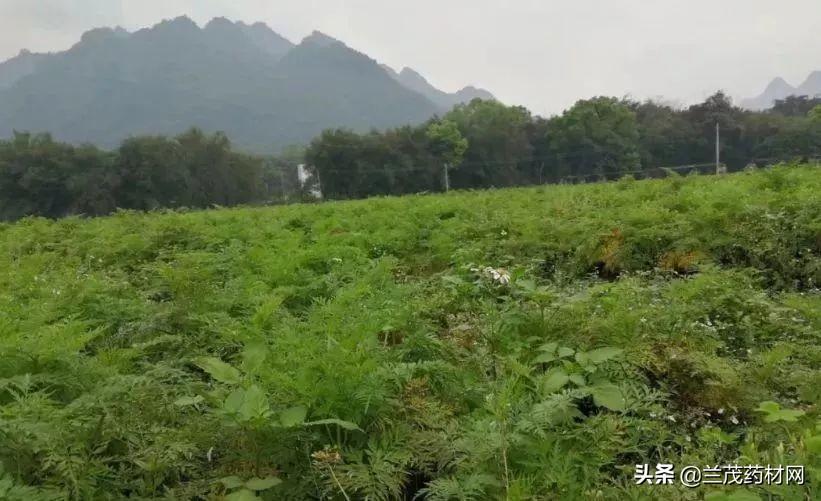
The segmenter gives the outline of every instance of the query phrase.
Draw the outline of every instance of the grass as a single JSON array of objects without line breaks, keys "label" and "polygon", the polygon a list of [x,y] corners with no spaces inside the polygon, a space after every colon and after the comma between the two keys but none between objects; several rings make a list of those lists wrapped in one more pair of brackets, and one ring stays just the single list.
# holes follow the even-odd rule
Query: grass
[{"label": "grass", "polygon": [[[0,499],[64,499],[432,499],[818,499],[821,468],[821,293],[821,173],[810,166],[781,167],[718,177],[686,177],[577,186],[556,186],[276,207],[157,213],[122,212],[106,218],[28,219],[0,228]],[[683,487],[634,485],[635,465],[804,464],[805,485]]]}]

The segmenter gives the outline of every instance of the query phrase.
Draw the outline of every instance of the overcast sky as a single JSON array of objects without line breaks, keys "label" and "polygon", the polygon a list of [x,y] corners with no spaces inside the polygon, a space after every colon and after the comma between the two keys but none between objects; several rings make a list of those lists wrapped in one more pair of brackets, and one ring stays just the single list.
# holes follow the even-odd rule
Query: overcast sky
[{"label": "overcast sky", "polygon": [[99,26],[120,25],[132,31],[184,13],[202,25],[215,15],[248,22],[262,21],[295,43],[315,29],[345,41],[348,45],[398,69],[410,65],[442,89],[454,90],[468,83],[484,87],[508,104],[522,104],[539,114],[557,113],[578,99],[600,94],[641,98],[662,96],[672,102],[690,103],[723,88],[736,98],[757,95],[772,78],[780,75],[796,86],[813,70],[821,70],[821,0],[501,0],[133,0],[0,0],[0,59],[11,57],[24,47],[34,51],[64,50],[77,41],[84,30]]}]

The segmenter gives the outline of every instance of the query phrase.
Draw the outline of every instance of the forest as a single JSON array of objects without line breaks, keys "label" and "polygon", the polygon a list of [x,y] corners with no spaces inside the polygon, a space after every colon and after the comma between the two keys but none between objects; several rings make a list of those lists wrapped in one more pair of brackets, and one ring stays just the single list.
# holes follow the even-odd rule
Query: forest
[{"label": "forest", "polygon": [[[642,102],[605,97],[582,100],[560,115],[548,118],[534,116],[524,108],[480,99],[459,106],[422,124],[361,134],[343,129],[327,130],[305,147],[290,147],[277,156],[255,156],[238,151],[224,133],[207,134],[195,128],[178,136],[138,136],[125,139],[117,149],[108,152],[91,145],[72,145],[59,142],[47,134],[20,132],[0,143],[0,220],[14,220],[27,216],[104,215],[120,209],[198,208],[306,200],[317,183],[325,199],[344,199],[461,189],[473,189],[553,183],[666,175],[662,168],[688,166],[710,170],[715,158],[715,127],[720,125],[720,160],[731,170],[786,161],[807,161],[821,157],[821,98],[792,97],[777,102],[772,110],[754,113],[734,106],[727,96],[719,92],[700,104],[680,109],[650,101]],[[313,174],[313,185],[301,186],[295,166],[305,163]]]}]

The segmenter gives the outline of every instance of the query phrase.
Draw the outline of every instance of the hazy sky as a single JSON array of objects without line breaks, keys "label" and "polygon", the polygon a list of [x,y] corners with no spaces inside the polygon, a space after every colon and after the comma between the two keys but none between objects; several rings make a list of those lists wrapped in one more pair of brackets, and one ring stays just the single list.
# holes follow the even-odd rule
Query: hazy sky
[{"label": "hazy sky", "polygon": [[686,103],[698,100],[721,88],[738,98],[757,95],[773,76],[782,76],[796,86],[813,70],[821,70],[821,0],[526,0],[274,0],[0,0],[0,59],[11,57],[23,48],[39,51],[63,50],[77,41],[84,30],[97,26],[120,25],[132,31],[184,13],[202,25],[216,15],[249,22],[262,21],[295,43],[315,29],[340,39],[348,45],[398,69],[410,65],[439,87],[449,91],[470,83],[487,88],[508,104],[522,104],[541,114],[557,113],[580,98],[603,94],[638,98],[662,96],[673,102]]}]

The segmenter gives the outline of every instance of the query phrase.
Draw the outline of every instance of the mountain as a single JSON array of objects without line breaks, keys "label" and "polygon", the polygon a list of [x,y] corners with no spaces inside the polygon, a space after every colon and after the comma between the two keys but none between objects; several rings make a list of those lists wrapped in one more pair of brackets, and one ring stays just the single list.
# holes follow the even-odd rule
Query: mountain
[{"label": "mountain", "polygon": [[813,97],[821,95],[821,71],[814,71],[799,87],[794,87],[780,77],[775,78],[766,88],[763,93],[756,97],[742,100],[741,107],[752,110],[763,110],[772,108],[776,100],[780,100],[792,95]]},{"label": "mountain", "polygon": [[251,25],[247,25],[239,21],[237,25],[248,38],[253,43],[259,48],[277,58],[282,56],[295,46],[294,44],[272,30],[264,23],[258,22]]},{"label": "mountain", "polygon": [[472,86],[468,86],[454,93],[447,93],[436,88],[432,85],[421,75],[413,69],[405,67],[398,74],[390,67],[383,65],[383,69],[393,78],[407,88],[423,95],[443,110],[448,110],[458,104],[467,103],[476,98],[487,100],[494,100],[495,98],[491,93],[483,89],[478,89]]},{"label": "mountain", "polygon": [[36,54],[24,49],[16,56],[4,62],[0,63],[0,90],[11,87],[16,81],[34,72],[40,62],[49,57],[49,54]]},{"label": "mountain", "polygon": [[201,28],[187,17],[178,17],[132,33],[119,28],[100,28],[85,33],[80,41],[66,51],[46,55],[24,52],[0,65],[0,137],[10,136],[13,130],[50,131],[57,139],[77,143],[88,142],[111,148],[128,136],[142,134],[176,134],[194,125],[209,131],[224,130],[239,148],[255,152],[271,152],[289,144],[306,143],[326,128],[345,127],[360,131],[421,122],[448,109],[456,101],[474,96],[493,97],[469,87],[451,96],[428,85],[422,92],[408,85],[400,74],[394,79],[378,62],[323,33],[315,32],[295,45],[260,22],[250,25],[217,17]]},{"label": "mountain", "polygon": [[798,88],[796,94],[799,95],[806,95],[810,97],[814,97],[821,96],[821,71],[813,71],[807,78]]}]

